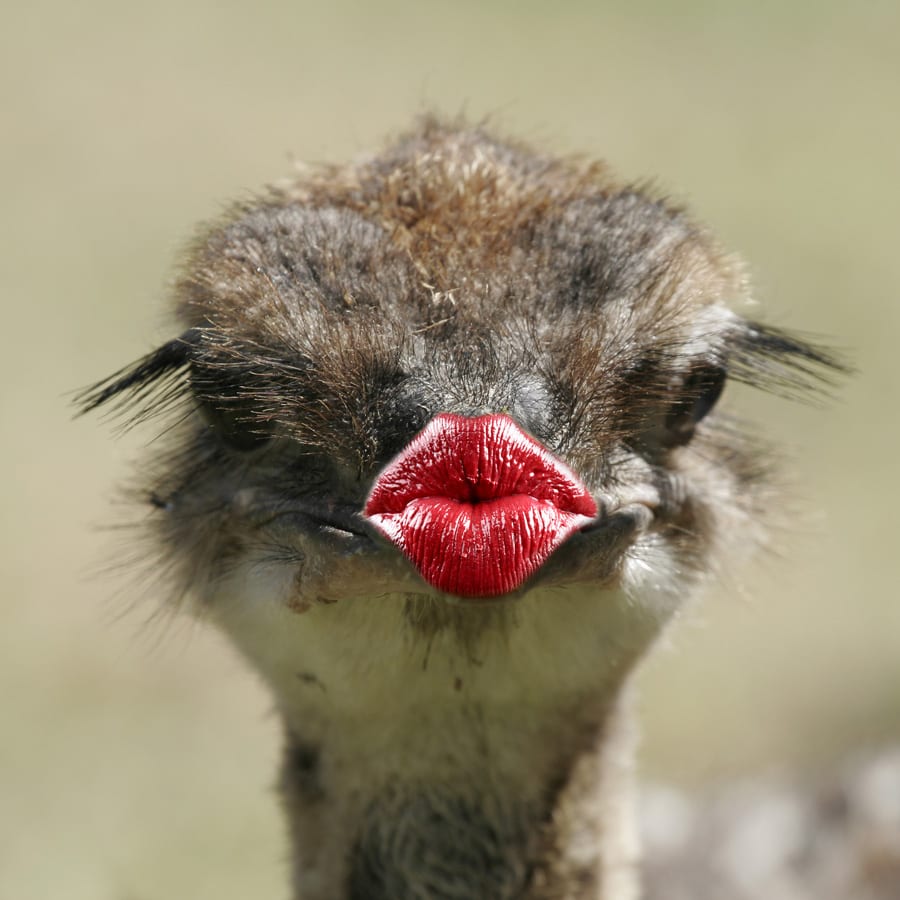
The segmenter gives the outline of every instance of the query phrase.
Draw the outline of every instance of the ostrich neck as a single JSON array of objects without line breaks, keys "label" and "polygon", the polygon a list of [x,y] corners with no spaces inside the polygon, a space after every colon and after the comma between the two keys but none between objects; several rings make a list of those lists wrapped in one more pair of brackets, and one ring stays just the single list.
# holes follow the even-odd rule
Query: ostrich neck
[{"label": "ostrich neck", "polygon": [[536,592],[512,604],[456,607],[433,599],[398,596],[345,600],[297,614],[280,605],[220,604],[220,622],[272,686],[288,735],[280,784],[290,824],[297,900],[463,900],[551,900],[629,900],[636,895],[633,879],[636,845],[631,819],[630,774],[632,752],[625,697],[629,675],[659,629],[658,616],[644,613],[616,592]]}]

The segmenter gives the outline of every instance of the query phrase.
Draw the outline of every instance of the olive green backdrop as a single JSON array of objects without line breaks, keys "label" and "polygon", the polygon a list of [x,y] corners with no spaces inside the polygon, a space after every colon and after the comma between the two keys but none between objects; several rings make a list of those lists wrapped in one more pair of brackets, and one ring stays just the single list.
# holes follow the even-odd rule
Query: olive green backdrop
[{"label": "olive green backdrop", "polygon": [[218,637],[195,623],[159,617],[153,587],[94,573],[126,555],[103,525],[116,520],[112,489],[153,428],[118,439],[96,418],[72,422],[65,392],[104,376],[172,334],[162,303],[176,253],[198,221],[290,170],[293,160],[348,158],[402,129],[419,110],[492,116],[499,128],[554,150],[604,155],[627,179],[649,177],[696,212],[748,259],[764,315],[779,324],[825,335],[850,353],[861,371],[828,408],[802,408],[771,398],[729,396],[786,446],[796,478],[787,502],[800,519],[776,534],[775,553],[704,600],[643,674],[643,768],[657,777],[696,780],[784,764],[816,768],[900,735],[900,614],[898,548],[900,193],[900,6],[895,2],[622,3],[454,2],[152,2],[59,2],[26,3],[0,13],[0,259],[2,435],[0,670],[0,898],[55,900],[286,897],[286,853],[272,790],[279,734],[267,695]]}]

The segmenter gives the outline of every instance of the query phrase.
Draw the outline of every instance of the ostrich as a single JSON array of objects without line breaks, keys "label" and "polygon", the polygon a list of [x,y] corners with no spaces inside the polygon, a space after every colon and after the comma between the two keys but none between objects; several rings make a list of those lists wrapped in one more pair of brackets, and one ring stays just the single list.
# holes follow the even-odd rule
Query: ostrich
[{"label": "ostrich", "polygon": [[109,403],[137,420],[165,413],[167,437],[145,462],[136,494],[149,514],[153,545],[172,592],[221,627],[272,689],[285,733],[280,786],[292,847],[294,897],[306,900],[630,900],[638,895],[628,688],[635,669],[685,601],[729,560],[761,541],[768,497],[765,450],[747,428],[715,407],[728,381],[796,395],[840,367],[828,352],[738,314],[748,290],[741,266],[680,209],[647,191],[617,182],[602,164],[555,158],[473,127],[426,119],[384,151],[352,163],[311,169],[229,212],[202,232],[187,253],[174,294],[181,335],[81,395],[83,411]]}]

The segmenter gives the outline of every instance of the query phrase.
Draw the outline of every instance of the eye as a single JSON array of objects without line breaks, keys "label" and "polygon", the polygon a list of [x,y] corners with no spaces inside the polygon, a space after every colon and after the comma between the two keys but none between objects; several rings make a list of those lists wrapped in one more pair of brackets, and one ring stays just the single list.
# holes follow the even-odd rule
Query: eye
[{"label": "eye", "polygon": [[249,452],[262,446],[272,438],[272,426],[257,410],[252,399],[242,394],[235,382],[223,382],[195,370],[191,377],[191,386],[201,415],[225,446],[234,451]]},{"label": "eye", "polygon": [[272,435],[268,424],[259,420],[249,412],[241,409],[236,403],[221,404],[199,399],[198,405],[202,416],[226,446],[235,451],[248,452],[259,448],[271,440]]},{"label": "eye", "polygon": [[723,391],[727,377],[727,370],[722,365],[704,364],[693,367],[679,389],[680,396],[668,409],[664,423],[664,445],[668,447],[684,446],[692,439],[697,424],[711,412]]}]

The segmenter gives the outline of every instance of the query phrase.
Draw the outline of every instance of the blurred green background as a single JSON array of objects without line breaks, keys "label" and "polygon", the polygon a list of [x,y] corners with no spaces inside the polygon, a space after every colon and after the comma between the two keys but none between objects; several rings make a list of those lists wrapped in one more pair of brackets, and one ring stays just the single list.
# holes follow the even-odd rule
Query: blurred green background
[{"label": "blurred green background", "polygon": [[900,618],[898,538],[900,197],[900,4],[893,2],[687,3],[389,2],[158,2],[137,5],[87,0],[9,5],[0,16],[2,316],[2,602],[0,622],[0,897],[40,900],[286,897],[286,852],[273,791],[279,732],[263,689],[216,635],[191,622],[160,623],[152,583],[136,593],[127,578],[95,577],[118,545],[102,524],[116,520],[112,489],[153,428],[116,440],[97,418],[72,422],[66,392],[104,376],[172,334],[163,302],[175,255],[198,221],[290,170],[292,160],[346,159],[399,131],[421,110],[493,116],[500,129],[554,150],[605,156],[627,179],[653,176],[749,260],[763,313],[771,322],[824,335],[849,351],[860,370],[829,408],[802,408],[771,398],[735,398],[784,446],[797,478],[788,498],[800,521],[776,535],[776,552],[698,606],[643,674],[643,769],[655,776],[693,781],[775,766],[823,767],[881,741],[900,740]]}]

